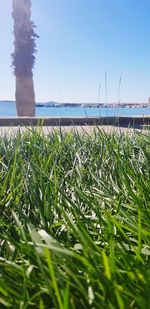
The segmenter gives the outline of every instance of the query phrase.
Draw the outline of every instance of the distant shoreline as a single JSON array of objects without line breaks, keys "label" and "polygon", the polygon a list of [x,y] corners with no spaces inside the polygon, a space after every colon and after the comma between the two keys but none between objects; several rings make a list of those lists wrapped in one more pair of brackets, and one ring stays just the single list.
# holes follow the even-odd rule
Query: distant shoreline
[{"label": "distant shoreline", "polygon": [[[79,108],[150,108],[150,104],[146,103],[106,103],[108,104],[104,103],[61,103],[50,101],[46,102],[40,103],[36,103],[36,107],[45,107],[49,108],[54,107],[62,108],[66,107]],[[7,100],[0,100],[0,104],[3,103],[11,103],[15,104],[15,101]]]}]

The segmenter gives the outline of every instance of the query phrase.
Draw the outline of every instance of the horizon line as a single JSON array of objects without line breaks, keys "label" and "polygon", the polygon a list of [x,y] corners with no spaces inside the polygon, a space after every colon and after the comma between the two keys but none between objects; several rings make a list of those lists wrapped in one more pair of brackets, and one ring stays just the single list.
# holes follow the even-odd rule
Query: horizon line
[{"label": "horizon line", "polygon": [[[38,101],[36,101],[35,104],[46,104],[48,103],[61,104],[59,105],[64,104],[75,104],[73,105],[80,104],[80,105],[84,104],[82,105],[86,104],[85,105],[89,104],[93,105],[92,104],[102,105],[101,104],[109,105],[114,104],[120,105],[125,104],[145,104],[149,105],[149,102],[143,102],[145,101],[141,102],[106,102],[108,103],[104,102],[59,102],[51,100],[47,100],[49,101],[42,101],[44,102]],[[5,99],[6,100],[0,100],[0,102],[10,102],[14,103],[17,101],[13,100],[9,100]]]}]

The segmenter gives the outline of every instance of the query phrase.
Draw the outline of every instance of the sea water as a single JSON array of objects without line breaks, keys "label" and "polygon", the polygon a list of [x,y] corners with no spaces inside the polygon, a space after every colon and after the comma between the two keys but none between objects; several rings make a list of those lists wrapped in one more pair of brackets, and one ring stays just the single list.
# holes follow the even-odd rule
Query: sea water
[{"label": "sea water", "polygon": [[[37,106],[36,109],[36,116],[40,117],[53,116],[82,117],[99,116],[143,116],[150,115],[150,109],[149,107],[145,108],[139,107],[126,108],[108,107],[103,108],[101,107],[97,108],[93,107],[53,107],[41,106]],[[16,107],[14,102],[6,101],[2,102],[1,100],[0,105],[0,117],[12,117],[17,115],[16,111]]]}]

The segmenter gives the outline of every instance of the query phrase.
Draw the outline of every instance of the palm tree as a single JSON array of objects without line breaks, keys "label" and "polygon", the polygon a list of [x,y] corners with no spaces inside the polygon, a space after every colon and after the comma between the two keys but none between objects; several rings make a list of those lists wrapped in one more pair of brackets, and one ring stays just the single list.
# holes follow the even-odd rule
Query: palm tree
[{"label": "palm tree", "polygon": [[32,117],[35,116],[35,96],[32,70],[34,65],[35,59],[34,53],[36,52],[35,38],[38,37],[34,30],[35,27],[33,22],[31,20],[31,0],[12,0],[12,4],[13,8],[12,16],[14,21],[14,38],[15,36],[14,44],[14,52],[12,55],[13,60],[12,64],[14,68],[14,72],[16,79],[16,105],[18,116],[28,116]]}]

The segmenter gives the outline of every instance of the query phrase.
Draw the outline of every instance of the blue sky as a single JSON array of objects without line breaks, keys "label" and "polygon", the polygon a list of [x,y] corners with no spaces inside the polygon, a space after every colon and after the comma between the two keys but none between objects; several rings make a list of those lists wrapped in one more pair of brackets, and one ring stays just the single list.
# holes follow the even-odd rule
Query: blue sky
[{"label": "blue sky", "polygon": [[[37,31],[40,37],[37,42],[37,49],[36,62],[34,70],[34,76],[36,96],[36,102],[52,100],[60,102],[96,102],[98,99],[98,93],[99,83],[101,83],[100,101],[106,101],[105,86],[105,71],[107,71],[108,87],[108,102],[116,102],[117,98],[119,78],[122,78],[120,93],[120,98],[121,102],[147,102],[150,92],[150,0],[43,0],[32,0],[32,18],[37,26]],[[10,55],[13,50],[13,26],[11,16],[11,0],[0,0],[0,40],[1,44],[0,65],[1,70],[0,79],[0,100],[7,99],[14,99],[15,87],[15,80],[12,72]]]}]

